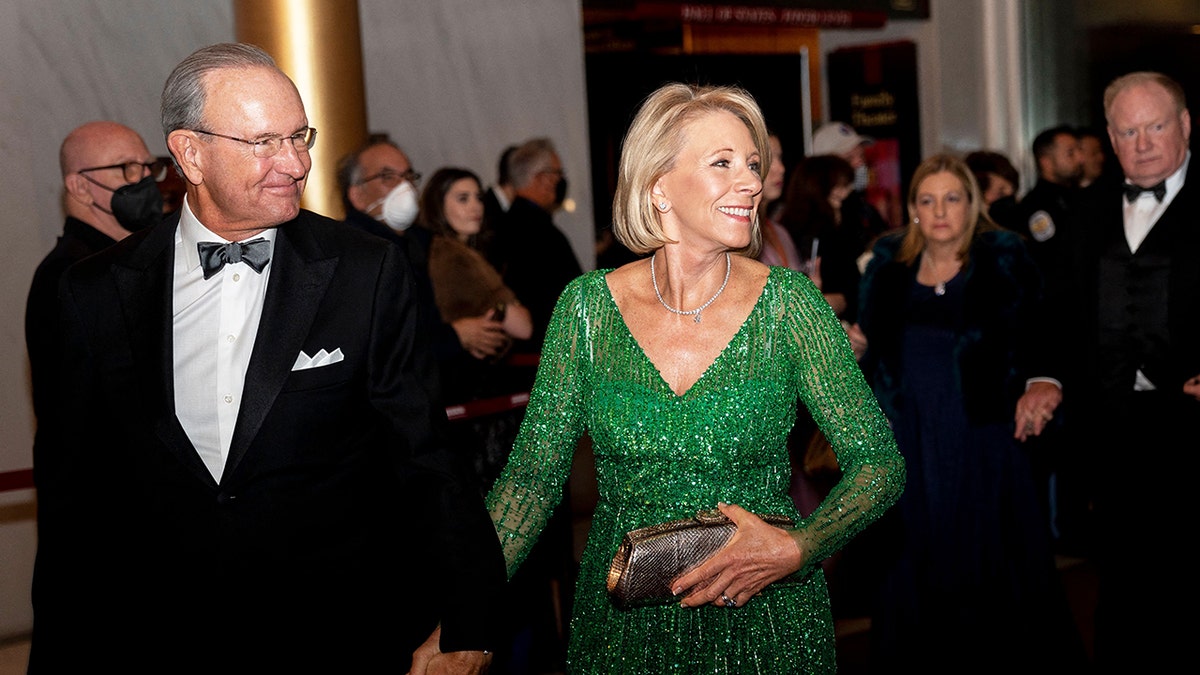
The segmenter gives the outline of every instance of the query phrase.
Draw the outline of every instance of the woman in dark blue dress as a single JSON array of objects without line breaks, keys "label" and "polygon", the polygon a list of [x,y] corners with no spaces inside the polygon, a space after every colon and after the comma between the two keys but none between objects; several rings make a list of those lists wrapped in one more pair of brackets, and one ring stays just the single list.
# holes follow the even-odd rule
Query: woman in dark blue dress
[{"label": "woman in dark blue dress", "polygon": [[870,540],[880,571],[880,590],[872,620],[872,667],[894,673],[898,666],[911,666],[915,672],[987,672],[1020,666],[1042,668],[1046,659],[1063,661],[1065,667],[1082,664],[1083,652],[1056,575],[1048,522],[1027,455],[1014,428],[1015,411],[1028,377],[1039,372],[1035,339],[1042,281],[1019,236],[996,227],[982,208],[979,188],[966,164],[950,155],[927,158],[914,173],[909,196],[910,223],[905,230],[879,239],[863,277],[859,321],[868,346],[862,365],[892,425],[909,470],[909,481],[896,509],[875,527]]}]

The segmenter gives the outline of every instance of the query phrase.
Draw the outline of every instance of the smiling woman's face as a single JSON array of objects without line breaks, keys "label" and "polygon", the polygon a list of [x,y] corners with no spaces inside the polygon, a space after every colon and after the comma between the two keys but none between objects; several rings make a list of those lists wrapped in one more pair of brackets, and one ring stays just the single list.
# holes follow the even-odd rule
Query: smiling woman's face
[{"label": "smiling woman's face", "polygon": [[734,115],[725,111],[715,111],[691,121],[684,131],[684,144],[675,161],[673,169],[658,180],[654,189],[656,202],[663,198],[670,206],[663,215],[664,231],[670,238],[681,242],[693,235],[731,249],[743,248],[749,244],[754,215],[763,191],[763,182],[760,173],[760,154],[753,142],[749,129]]}]

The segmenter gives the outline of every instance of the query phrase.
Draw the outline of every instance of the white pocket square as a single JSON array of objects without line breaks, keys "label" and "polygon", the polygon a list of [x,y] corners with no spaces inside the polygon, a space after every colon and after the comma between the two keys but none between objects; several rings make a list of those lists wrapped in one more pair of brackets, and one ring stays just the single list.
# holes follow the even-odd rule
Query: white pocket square
[{"label": "white pocket square", "polygon": [[342,361],[345,357],[339,347],[332,352],[322,349],[310,358],[304,351],[300,352],[291,370],[296,371],[315,368],[334,364]]}]

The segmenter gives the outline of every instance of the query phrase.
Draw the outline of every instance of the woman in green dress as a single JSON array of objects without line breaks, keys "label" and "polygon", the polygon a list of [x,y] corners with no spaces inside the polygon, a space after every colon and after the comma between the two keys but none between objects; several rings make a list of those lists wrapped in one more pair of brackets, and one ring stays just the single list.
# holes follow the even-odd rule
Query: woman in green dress
[{"label": "woman in green dress", "polygon": [[[561,498],[578,439],[587,432],[594,448],[599,496],[576,585],[568,658],[569,673],[823,673],[836,671],[833,622],[821,563],[897,500],[904,482],[904,466],[887,423],[860,372],[842,327],[817,288],[798,271],[762,265],[753,258],[760,243],[756,213],[771,156],[762,115],[752,97],[741,89],[668,84],[645,100],[624,140],[614,211],[614,235],[634,252],[653,255],[616,269],[586,273],[566,287],[554,311],[529,407],[509,461],[487,499],[512,574],[521,563]],[[678,602],[625,610],[609,601],[605,582],[609,565],[625,531],[718,508],[739,526],[728,546],[672,584]],[[834,447],[844,475],[814,513],[802,519],[788,493],[790,468],[786,441],[800,402],[807,407]],[[784,513],[796,519],[795,530],[766,525],[755,513]]]}]

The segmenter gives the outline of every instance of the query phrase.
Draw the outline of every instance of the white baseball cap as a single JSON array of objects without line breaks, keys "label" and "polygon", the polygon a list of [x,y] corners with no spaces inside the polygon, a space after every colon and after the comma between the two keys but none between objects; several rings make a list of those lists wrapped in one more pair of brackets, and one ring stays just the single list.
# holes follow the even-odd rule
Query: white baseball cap
[{"label": "white baseball cap", "polygon": [[841,122],[828,122],[819,127],[813,136],[813,145],[811,155],[823,155],[827,154],[844,155],[850,152],[854,148],[861,145],[869,145],[875,142],[873,138],[860,135],[850,126]]}]

